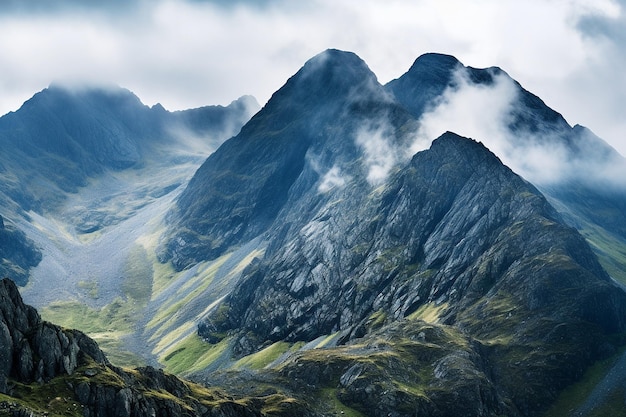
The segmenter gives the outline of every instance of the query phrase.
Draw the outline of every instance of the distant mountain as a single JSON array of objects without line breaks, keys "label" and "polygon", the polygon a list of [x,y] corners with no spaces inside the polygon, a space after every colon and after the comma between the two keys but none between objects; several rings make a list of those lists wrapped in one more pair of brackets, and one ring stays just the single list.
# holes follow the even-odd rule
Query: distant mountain
[{"label": "distant mountain", "polygon": [[227,107],[215,106],[196,109],[185,112],[168,112],[159,105],[150,108],[142,104],[138,98],[129,91],[118,87],[73,90],[61,86],[53,85],[34,96],[19,109],[0,118],[0,144],[4,150],[0,158],[0,171],[3,179],[0,192],[25,210],[49,210],[62,201],[64,192],[74,192],[88,183],[88,179],[100,175],[105,171],[141,167],[149,157],[166,157],[159,150],[179,144],[181,132],[211,141],[217,147],[221,136],[214,133],[234,134],[256,109],[254,99],[246,96]]},{"label": "distant mountain", "polygon": [[[333,388],[343,403],[367,415],[458,415],[462,405],[464,415],[537,415],[592,362],[616,349],[611,336],[626,331],[626,294],[610,280],[582,235],[570,227],[536,188],[510,170],[486,146],[448,132],[433,142],[430,148],[412,155],[408,153],[420,124],[420,114],[449,87],[453,71],[463,67],[450,56],[428,55],[418,60],[408,74],[384,88],[358,56],[331,49],[308,61],[235,136],[216,151],[197,172],[168,216],[169,226],[159,251],[161,261],[170,261],[178,270],[221,256],[255,239],[261,240],[265,255],[246,269],[232,291],[218,304],[213,304],[198,333],[212,344],[228,342],[235,357],[259,354],[279,344],[299,345],[326,338],[331,348],[319,353],[305,350],[269,369],[292,379],[291,390],[302,381],[320,389]],[[537,97],[521,90],[518,105],[513,107],[509,129],[520,132],[551,131],[575,151],[572,128]],[[471,82],[489,85],[501,70],[468,70]],[[431,356],[421,352],[429,347],[440,353]]]},{"label": "distant mountain", "polygon": [[[39,264],[43,256],[35,246],[49,247],[50,243],[40,224],[29,231],[28,226],[33,220],[29,212],[55,218],[55,222],[67,222],[70,233],[89,234],[127,219],[138,210],[179,187],[212,150],[216,148],[227,138],[233,136],[258,108],[255,99],[249,96],[240,98],[227,106],[210,106],[184,111],[169,112],[160,105],[146,106],[130,91],[118,87],[73,89],[53,85],[36,94],[17,111],[0,117],[0,145],[3,150],[0,154],[0,213],[14,222],[0,231],[0,273],[13,279],[22,286],[26,284],[31,268]],[[57,266],[54,271],[43,271],[44,275],[59,274]],[[21,232],[29,232],[29,239]]]}]

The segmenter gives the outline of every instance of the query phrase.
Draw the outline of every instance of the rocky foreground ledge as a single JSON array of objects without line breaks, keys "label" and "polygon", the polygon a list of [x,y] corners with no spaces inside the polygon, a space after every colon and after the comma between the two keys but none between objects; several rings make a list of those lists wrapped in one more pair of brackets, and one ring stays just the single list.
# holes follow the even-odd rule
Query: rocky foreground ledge
[{"label": "rocky foreground ledge", "polygon": [[94,341],[80,331],[63,329],[55,325],[44,321],[33,307],[24,304],[16,286],[11,280],[5,279],[0,282],[0,415],[26,415],[106,417],[133,416],[259,416],[271,411],[271,415],[303,415],[300,404],[296,401],[279,394],[272,394],[259,398],[234,398],[216,389],[208,389],[181,380],[151,367],[127,370],[112,366]]}]

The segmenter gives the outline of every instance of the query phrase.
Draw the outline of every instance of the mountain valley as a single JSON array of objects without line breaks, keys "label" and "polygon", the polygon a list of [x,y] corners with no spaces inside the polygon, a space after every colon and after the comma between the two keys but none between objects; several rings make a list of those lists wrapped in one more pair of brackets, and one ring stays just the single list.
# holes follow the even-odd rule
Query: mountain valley
[{"label": "mountain valley", "polygon": [[[0,416],[7,407],[54,415],[35,394],[50,384],[66,385],[65,398],[77,404],[73,415],[167,415],[568,416],[583,403],[563,400],[583,383],[595,387],[626,348],[626,160],[587,128],[569,125],[564,118],[498,68],[474,69],[445,54],[424,54],[403,76],[382,86],[363,60],[348,51],[328,50],[308,60],[260,110],[253,97],[243,97],[230,104],[170,113],[159,105],[146,107],[129,91],[115,87],[72,90],[54,85],[32,97],[21,109],[0,118],[0,258],[0,271],[21,287],[3,280],[0,349],[5,359],[0,370]],[[584,412],[591,416],[623,399],[623,388],[611,387],[612,396]],[[41,354],[50,340],[36,335],[52,331],[61,344],[47,356]]]}]

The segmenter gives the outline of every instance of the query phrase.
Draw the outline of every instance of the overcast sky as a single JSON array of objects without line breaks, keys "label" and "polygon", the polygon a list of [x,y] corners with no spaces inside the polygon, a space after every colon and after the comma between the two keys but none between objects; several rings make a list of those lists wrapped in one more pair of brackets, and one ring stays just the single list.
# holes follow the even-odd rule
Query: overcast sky
[{"label": "overcast sky", "polygon": [[582,123],[626,155],[626,0],[534,0],[518,1],[496,0],[263,0],[107,0],[0,0],[0,115],[18,109],[25,100],[54,81],[79,83],[90,82],[116,84],[130,89],[149,105],[159,102],[171,110],[214,104],[226,104],[244,94],[254,95],[261,105],[312,56],[328,48],[337,48],[354,52],[364,59],[382,83],[401,76],[418,56],[429,51],[453,54],[466,65],[477,67],[499,66],[556,110],[563,114],[570,124]]}]

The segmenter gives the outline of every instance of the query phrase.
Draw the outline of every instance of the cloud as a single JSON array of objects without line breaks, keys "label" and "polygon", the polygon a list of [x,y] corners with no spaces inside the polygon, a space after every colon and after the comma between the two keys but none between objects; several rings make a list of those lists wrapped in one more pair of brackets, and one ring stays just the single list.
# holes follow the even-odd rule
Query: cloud
[{"label": "cloud", "polygon": [[307,153],[306,160],[314,172],[321,178],[318,185],[317,189],[319,193],[325,193],[335,188],[341,188],[352,179],[350,176],[344,173],[339,165],[335,164],[330,168],[326,168],[324,164],[319,156]]},{"label": "cloud", "polygon": [[402,151],[393,143],[391,130],[386,121],[382,117],[380,120],[361,126],[357,131],[355,137],[355,143],[363,150],[363,163],[366,170],[366,179],[370,184],[375,186],[384,183],[392,169],[400,160],[400,156],[407,153]]},{"label": "cloud", "polygon": [[109,0],[105,2],[94,0],[57,0],[53,1],[45,0],[3,0],[0,4],[0,13],[31,14],[37,14],[54,13],[80,10],[85,11],[95,11],[100,12],[105,11],[118,14],[136,6],[142,2],[138,0]]},{"label": "cloud", "polygon": [[181,109],[209,104],[225,104],[242,95],[253,94],[262,104],[309,58],[330,47],[353,51],[365,60],[383,83],[400,76],[420,54],[431,51],[452,54],[467,64],[477,67],[499,66],[563,114],[572,123],[584,123],[626,153],[626,143],[623,139],[626,123],[619,110],[626,97],[626,83],[620,71],[626,65],[624,34],[624,3],[607,0],[525,1],[404,0],[345,2],[314,0],[307,2],[237,0],[114,0],[107,2],[76,0],[6,0],[0,4],[0,113],[17,109],[21,103],[53,81],[107,82],[130,88],[149,105],[160,101],[167,109]]},{"label": "cloud", "polygon": [[334,166],[324,174],[320,183],[318,187],[318,191],[322,193],[329,191],[334,188],[339,187],[343,187],[346,183],[349,178],[347,178],[342,174],[341,170],[338,166]]},{"label": "cloud", "polygon": [[520,87],[504,72],[492,73],[494,81],[491,85],[475,84],[469,79],[467,69],[461,67],[454,75],[453,83],[420,119],[420,126],[415,139],[417,144],[412,147],[411,151],[421,150],[428,143],[448,130],[483,143],[514,171],[538,186],[549,186],[571,180],[618,186],[626,186],[626,165],[623,158],[601,146],[601,140],[588,130],[581,128],[570,130],[556,131],[549,126],[538,132],[518,128],[510,129],[515,111],[527,111],[520,102]]},{"label": "cloud", "polygon": [[[460,135],[482,141],[492,138],[502,138],[506,136],[506,127],[510,121],[510,114],[513,104],[517,98],[517,88],[513,81],[504,73],[494,74],[494,82],[490,85],[478,85],[471,82],[465,68],[461,68],[454,73],[452,87],[447,88],[439,99],[434,103],[432,108],[423,115],[420,121],[420,127],[416,135],[415,143],[411,149],[411,153],[424,149],[426,144],[447,131],[452,131]],[[504,141],[493,141],[492,150],[497,153],[504,153],[508,150]]]}]

